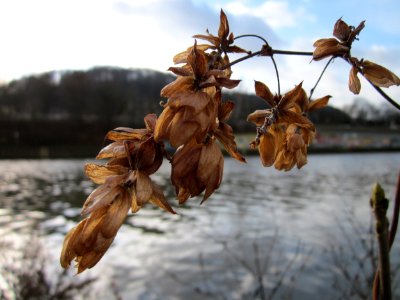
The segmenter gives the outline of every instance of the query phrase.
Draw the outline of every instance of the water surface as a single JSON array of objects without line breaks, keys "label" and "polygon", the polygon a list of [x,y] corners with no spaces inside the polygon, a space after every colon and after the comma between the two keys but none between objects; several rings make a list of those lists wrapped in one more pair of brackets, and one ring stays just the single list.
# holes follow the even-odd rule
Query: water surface
[{"label": "water surface", "polygon": [[[258,287],[261,278],[266,296],[274,293],[276,299],[319,299],[322,293],[326,299],[340,298],[340,292],[347,288],[345,281],[340,282],[340,273],[332,251],[351,258],[351,245],[358,247],[355,236],[367,237],[371,220],[369,197],[373,183],[378,181],[385,189],[388,197],[393,199],[395,185],[400,167],[400,154],[396,153],[310,155],[308,164],[300,170],[281,172],[261,166],[258,157],[249,157],[247,165],[226,158],[222,186],[204,205],[199,205],[201,198],[190,199],[184,206],[178,206],[169,183],[169,165],[165,162],[160,171],[152,178],[162,186],[178,214],[172,215],[148,205],[137,214],[129,215],[112,246],[97,266],[86,273],[100,278],[100,282],[113,284],[124,299],[253,299],[262,293]],[[47,260],[51,268],[58,272],[58,257],[64,234],[80,220],[80,209],[85,199],[95,186],[84,176],[82,168],[87,160],[2,160],[0,164],[0,236],[17,239],[28,236],[33,232],[39,232],[49,254]],[[105,291],[96,298],[110,299],[110,295]],[[398,261],[398,248],[392,258],[394,262]],[[349,263],[349,270],[356,268]]]}]

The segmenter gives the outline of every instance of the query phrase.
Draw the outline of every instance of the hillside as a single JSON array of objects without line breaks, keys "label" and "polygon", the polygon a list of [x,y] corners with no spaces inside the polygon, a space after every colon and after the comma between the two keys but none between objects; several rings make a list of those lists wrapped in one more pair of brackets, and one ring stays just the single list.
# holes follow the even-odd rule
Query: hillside
[{"label": "hillside", "polygon": [[[107,67],[98,67],[87,71],[72,71],[52,72],[26,77],[9,83],[0,87],[0,149],[0,157],[8,156],[16,151],[28,152],[32,149],[33,153],[37,153],[38,149],[58,148],[65,152],[65,157],[70,153],[80,152],[82,147],[85,153],[95,151],[104,143],[103,138],[107,131],[118,126],[124,126],[138,128],[143,128],[143,117],[149,113],[161,113],[160,101],[167,100],[160,97],[160,89],[175,78],[171,74],[139,69],[126,69]],[[374,126],[384,127],[390,123],[400,123],[398,114],[388,118],[363,120],[359,118],[364,114],[356,112],[357,107],[352,107],[350,112],[354,118],[345,112],[333,107],[329,106],[310,115],[311,120],[318,125],[324,125],[330,128],[343,125],[350,125],[355,122],[354,115],[358,124],[370,124],[372,121]],[[247,115],[257,109],[265,108],[265,102],[254,95],[228,92],[224,94],[224,100],[233,100],[236,104],[229,123],[237,133],[254,132],[255,126],[246,121]]]}]

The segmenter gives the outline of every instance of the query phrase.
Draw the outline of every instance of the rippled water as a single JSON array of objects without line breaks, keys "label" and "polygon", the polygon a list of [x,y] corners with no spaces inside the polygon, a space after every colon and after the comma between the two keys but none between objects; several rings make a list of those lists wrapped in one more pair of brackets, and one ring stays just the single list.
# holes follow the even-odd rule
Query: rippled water
[{"label": "rippled water", "polygon": [[[219,190],[204,204],[200,206],[200,198],[190,199],[185,206],[177,207],[172,190],[168,183],[169,165],[164,163],[159,173],[152,178],[164,187],[178,214],[172,215],[149,205],[135,215],[129,215],[112,246],[97,266],[87,273],[100,278],[103,283],[112,283],[123,299],[254,299],[254,295],[275,293],[276,299],[319,299],[322,293],[327,300],[337,298],[341,289],[336,285],[341,278],[331,254],[343,245],[351,249],[352,239],[369,231],[370,219],[369,196],[373,183],[379,181],[384,188],[389,198],[393,199],[395,185],[400,167],[400,154],[396,153],[370,154],[311,155],[308,164],[302,169],[285,173],[262,167],[257,157],[250,157],[246,165],[226,158],[223,182]],[[0,235],[17,238],[38,231],[50,254],[47,259],[52,268],[58,271],[58,257],[64,234],[80,219],[79,213],[83,202],[94,186],[83,174],[82,167],[86,161],[82,160],[2,160],[0,166]],[[398,247],[393,250],[392,261],[398,261]],[[260,273],[264,291],[258,289]],[[110,299],[110,294],[103,294],[103,299]],[[348,255],[345,249],[339,256]]]}]

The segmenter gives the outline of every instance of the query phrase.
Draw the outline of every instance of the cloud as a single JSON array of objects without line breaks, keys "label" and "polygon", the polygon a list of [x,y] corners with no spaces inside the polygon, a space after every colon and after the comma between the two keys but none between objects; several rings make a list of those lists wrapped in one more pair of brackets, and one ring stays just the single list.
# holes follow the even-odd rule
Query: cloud
[{"label": "cloud", "polygon": [[251,6],[240,1],[234,1],[227,4],[226,7],[227,11],[235,15],[245,15],[259,18],[263,20],[266,24],[274,29],[278,29],[284,27],[294,27],[301,23],[305,21],[315,20],[315,17],[308,13],[306,11],[303,7],[291,7],[288,2],[284,1],[277,1],[274,0],[270,1],[264,1],[261,5]]},{"label": "cloud", "polygon": [[[46,0],[11,0],[0,2],[0,26],[7,29],[2,31],[2,48],[0,52],[0,81],[5,79],[9,80],[24,75],[52,70],[75,69],[86,69],[94,66],[103,65],[138,68],[148,68],[165,71],[172,65],[172,57],[194,44],[193,34],[205,33],[207,28],[216,35],[219,24],[219,12],[222,7],[228,16],[231,31],[237,36],[243,34],[257,34],[266,38],[274,48],[313,51],[312,42],[322,36],[312,36],[316,31],[298,31],[302,25],[305,29],[309,24],[303,20],[312,22],[314,13],[324,19],[312,9],[313,5],[306,6],[304,2],[276,1],[265,1],[258,5],[251,5],[250,1],[227,1],[219,3],[200,0],[148,0],[94,1],[62,0],[58,1]],[[310,62],[310,57],[289,57],[276,55],[283,93],[304,80],[303,84],[307,92],[311,89],[324,66],[324,62]],[[233,66],[233,78],[242,79],[239,90],[246,92],[253,91],[254,80],[264,81],[273,91],[277,91],[275,71],[270,59],[265,57],[258,57]],[[361,58],[367,58],[400,74],[400,62],[396,56],[399,50],[398,42],[390,46],[382,43],[387,39],[378,39],[374,35],[375,44],[370,43],[366,37],[369,27],[362,34],[362,39],[352,49],[353,54]],[[348,64],[337,60],[326,72],[315,94],[316,97],[330,93],[333,97],[332,102],[338,106],[350,102],[354,96],[347,90]],[[255,38],[242,38],[235,43],[248,50],[258,51],[263,42]],[[380,96],[372,89],[368,88],[366,82],[362,81],[363,87],[361,95],[376,102]],[[389,92],[400,98],[399,88],[390,88]],[[293,37],[292,31],[302,37]],[[329,35],[332,28],[329,24]]]}]

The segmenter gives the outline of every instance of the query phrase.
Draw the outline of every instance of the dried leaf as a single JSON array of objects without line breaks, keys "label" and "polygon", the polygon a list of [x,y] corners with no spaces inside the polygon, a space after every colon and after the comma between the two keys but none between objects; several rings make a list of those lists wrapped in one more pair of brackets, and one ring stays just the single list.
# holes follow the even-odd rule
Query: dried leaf
[{"label": "dried leaf", "polygon": [[[192,46],[187,49],[187,50],[182,52],[175,55],[173,59],[174,64],[187,63],[187,58],[190,52],[192,51],[193,47],[194,46]],[[205,51],[209,49],[214,49],[215,47],[211,45],[205,44],[199,44],[195,46],[199,49]],[[194,38],[198,38],[202,39],[204,37],[208,38],[208,36],[200,35],[195,35]]]},{"label": "dried leaf", "polygon": [[329,100],[331,97],[332,96],[328,95],[321,98],[319,98],[309,102],[307,110],[308,112],[312,112],[318,109],[320,109],[328,105]]},{"label": "dried leaf", "polygon": [[284,95],[281,99],[278,104],[278,108],[280,109],[287,110],[294,106],[295,103],[298,103],[300,105],[303,103],[308,101],[307,98],[306,94],[303,88],[302,87],[302,81],[301,83],[297,85],[291,90]]},{"label": "dried leaf", "polygon": [[314,43],[314,47],[316,47],[316,48],[313,53],[313,59],[316,61],[323,59],[330,56],[342,56],[350,51],[350,48],[344,45],[340,44],[340,43],[337,39],[333,38],[330,38],[326,39],[322,39],[318,40]]},{"label": "dried leaf", "polygon": [[137,170],[136,192],[137,206],[142,206],[148,202],[153,192],[152,189],[152,184],[150,179],[148,175],[142,172],[138,171]]},{"label": "dried leaf", "polygon": [[171,122],[174,117],[175,113],[168,105],[167,107],[165,107],[158,119],[156,123],[156,126],[154,132],[154,139],[157,143],[158,142],[168,137],[168,129]]},{"label": "dried leaf", "polygon": [[223,175],[223,171],[224,161],[223,156],[221,155],[217,164],[217,169],[213,172],[208,180],[207,184],[205,188],[205,192],[201,204],[205,202],[212,194],[216,189],[218,189],[221,183]]},{"label": "dried leaf", "polygon": [[108,132],[105,138],[108,140],[114,141],[131,140],[139,140],[147,133],[147,129],[134,129],[126,127],[118,127]]},{"label": "dried leaf", "polygon": [[375,85],[381,87],[389,87],[393,85],[397,85],[396,86],[400,85],[400,79],[392,72],[386,68],[380,65],[374,63],[367,60],[365,60],[362,65],[363,73],[365,77],[369,80]]},{"label": "dried leaf", "polygon": [[210,96],[206,93],[201,91],[186,91],[175,95],[169,99],[168,104],[172,109],[178,109],[184,106],[187,106],[193,108],[195,114],[199,113],[202,110],[206,107],[211,100]]},{"label": "dried leaf", "polygon": [[275,145],[274,136],[268,132],[260,136],[260,142],[258,146],[258,148],[261,160],[264,167],[267,167],[272,166],[275,160],[276,147]]},{"label": "dried leaf", "polygon": [[[69,267],[71,262],[76,256],[73,245],[79,234],[86,222],[86,218],[85,220],[81,221],[78,225],[70,230],[66,235],[63,242],[63,245],[60,257],[60,263],[63,268],[67,268]],[[77,232],[77,228],[79,228],[78,230]]]},{"label": "dried leaf", "polygon": [[[96,159],[101,159],[113,157],[114,158],[120,158],[126,156],[126,150],[124,142],[125,141],[119,140],[108,145],[102,149],[96,157]],[[129,144],[132,145],[133,147],[133,144]]]},{"label": "dried leaf", "polygon": [[94,251],[90,251],[83,256],[79,258],[78,263],[78,269],[77,273],[79,274],[86,270],[87,269],[91,268],[96,265],[99,260],[101,259],[105,252],[99,253],[98,253]]},{"label": "dried leaf", "polygon": [[106,238],[114,238],[125,219],[129,210],[131,206],[129,199],[129,195],[125,193],[119,197],[111,204],[106,213],[101,224],[101,234]]},{"label": "dried leaf", "polygon": [[208,69],[208,65],[205,53],[202,49],[197,49],[196,44],[197,46],[197,42],[195,42],[195,44],[191,52],[189,53],[188,58],[188,64],[190,65],[193,72],[195,78],[202,78],[205,73],[206,73]]},{"label": "dried leaf", "polygon": [[345,42],[346,41],[347,41],[350,35],[351,31],[351,27],[345,22],[341,19],[341,18],[337,20],[334,26],[333,35],[340,40]]},{"label": "dried leaf", "polygon": [[[211,48],[215,48],[215,45],[218,45],[220,40],[218,37],[211,35],[212,34],[206,35],[199,34],[197,35],[192,36],[197,39],[202,39],[207,41],[214,45],[214,47],[212,47],[208,46]],[[203,50],[205,50],[204,48]]]},{"label": "dried leaf", "polygon": [[106,179],[111,176],[117,175],[121,175],[127,173],[129,169],[123,166],[119,165],[106,165],[106,166],[94,164],[95,163],[87,163],[84,168],[86,174],[93,182],[97,184],[101,184],[105,183]]},{"label": "dried leaf", "polygon": [[220,123],[218,130],[214,133],[217,138],[222,144],[231,157],[241,162],[246,162],[246,161],[242,154],[238,151],[237,146],[235,141],[235,137],[232,129],[229,125],[224,123]]},{"label": "dried leaf", "polygon": [[233,110],[234,106],[234,102],[230,101],[227,101],[220,106],[218,113],[218,118],[220,122],[224,122],[224,121],[228,120]]},{"label": "dried leaf", "polygon": [[257,110],[252,113],[248,115],[247,120],[249,122],[251,122],[257,125],[257,126],[261,126],[264,124],[265,120],[266,117],[271,115],[272,113],[273,112],[269,109],[265,109],[263,110]]},{"label": "dried leaf", "polygon": [[352,31],[348,39],[351,43],[354,41],[357,36],[365,26],[365,21],[363,21],[353,30]]},{"label": "dried leaf", "polygon": [[176,148],[186,143],[195,136],[199,129],[200,125],[199,123],[192,121],[184,121],[183,118],[181,120],[181,114],[177,113],[171,123],[170,128],[169,140],[171,145]]},{"label": "dried leaf", "polygon": [[182,76],[178,76],[176,80],[163,87],[163,88],[159,94],[163,97],[169,98],[172,96],[177,93],[181,93],[183,91],[191,90],[194,82],[194,80],[192,77]]},{"label": "dried leaf", "polygon": [[349,90],[355,94],[359,94],[359,93],[361,89],[361,83],[357,75],[358,71],[356,67],[353,66],[350,71],[349,76],[349,80],[348,84],[349,86]]},{"label": "dried leaf", "polygon": [[255,81],[255,91],[257,96],[262,98],[263,99],[272,107],[274,107],[276,104],[274,100],[274,96],[273,95],[270,91],[268,87],[263,83],[259,81]]},{"label": "dried leaf", "polygon": [[229,32],[229,25],[227,17],[223,10],[221,8],[220,15],[220,23],[218,33],[219,38],[222,39],[226,38],[228,36]]},{"label": "dried leaf", "polygon": [[237,85],[242,81],[240,80],[235,80],[223,77],[219,77],[215,79],[217,80],[218,86],[223,87],[230,89],[237,87]]},{"label": "dried leaf", "polygon": [[86,215],[98,209],[100,209],[109,205],[120,195],[121,191],[118,187],[110,187],[109,185],[103,184],[92,192],[88,197],[85,202],[81,211],[81,215]]},{"label": "dried leaf", "polygon": [[152,182],[152,190],[153,192],[150,198],[150,202],[154,205],[155,205],[173,214],[177,214],[176,213],[169,204],[165,197],[163,192],[161,188],[156,184]]},{"label": "dried leaf", "polygon": [[222,157],[221,151],[217,144],[213,140],[206,145],[202,147],[199,160],[197,172],[197,176],[203,183],[207,182],[210,176],[215,170],[218,165],[220,157]]},{"label": "dried leaf", "polygon": [[138,212],[141,208],[142,207],[138,205],[137,200],[136,194],[136,190],[134,186],[133,186],[129,189],[128,190],[129,194],[131,203],[131,212],[134,213]]}]

